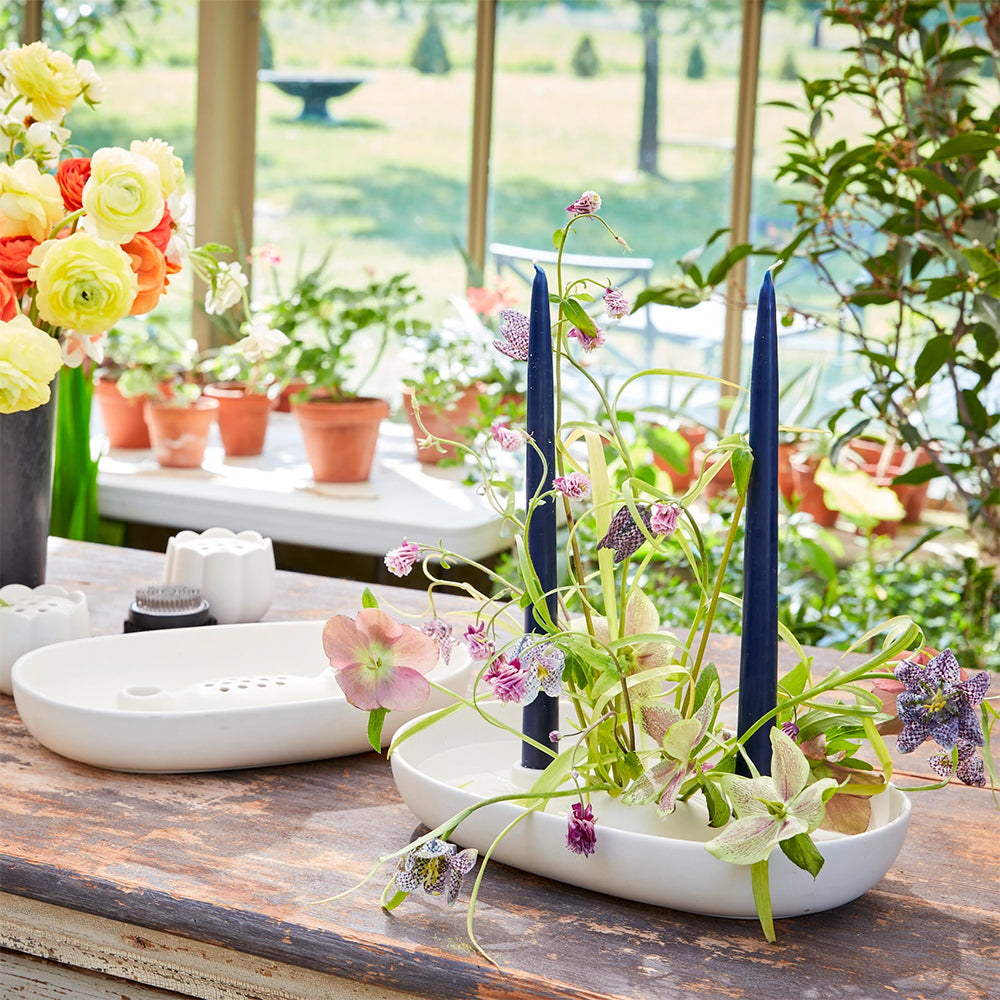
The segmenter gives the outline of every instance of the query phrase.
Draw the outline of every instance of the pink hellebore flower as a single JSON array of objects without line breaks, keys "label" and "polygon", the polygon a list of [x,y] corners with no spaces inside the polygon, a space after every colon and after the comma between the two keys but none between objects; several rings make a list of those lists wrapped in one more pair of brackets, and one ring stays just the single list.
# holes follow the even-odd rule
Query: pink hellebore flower
[{"label": "pink hellebore flower", "polygon": [[501,313],[500,333],[504,339],[494,341],[492,346],[500,352],[516,361],[528,361],[528,349],[529,319],[525,314],[513,309],[503,309]]},{"label": "pink hellebore flower", "polygon": [[553,484],[555,488],[570,499],[577,500],[583,499],[590,494],[592,485],[591,480],[581,472],[574,471],[567,476],[554,477]]},{"label": "pink hellebore flower", "polygon": [[402,545],[386,553],[384,560],[386,567],[397,577],[407,576],[419,558],[419,545],[409,542],[404,538]]},{"label": "pink hellebore flower", "polygon": [[591,336],[575,327],[572,327],[568,333],[568,338],[578,340],[585,351],[589,353],[603,346],[606,339],[605,333],[601,328],[596,328],[596,334]]},{"label": "pink hellebore flower", "polygon": [[619,319],[628,315],[631,307],[629,299],[624,295],[620,289],[608,287],[603,297],[607,314],[612,318]]},{"label": "pink hellebore flower", "polygon": [[659,535],[670,535],[676,528],[679,509],[676,505],[668,505],[657,503],[653,505],[649,524],[650,532]]},{"label": "pink hellebore flower", "polygon": [[593,214],[599,211],[602,203],[602,199],[598,193],[592,190],[587,190],[573,203],[567,207],[567,212],[575,216]]},{"label": "pink hellebore flower", "polygon": [[515,452],[523,445],[523,436],[521,432],[510,427],[506,420],[498,419],[491,424],[491,435],[494,441],[506,452]]},{"label": "pink hellebore flower", "polygon": [[430,693],[429,683],[423,675],[437,664],[440,654],[436,641],[413,627],[397,622],[380,609],[366,608],[359,611],[355,620],[339,614],[326,621],[323,633],[323,648],[336,674],[336,679],[351,705],[369,711],[379,708],[409,710],[420,708]]}]

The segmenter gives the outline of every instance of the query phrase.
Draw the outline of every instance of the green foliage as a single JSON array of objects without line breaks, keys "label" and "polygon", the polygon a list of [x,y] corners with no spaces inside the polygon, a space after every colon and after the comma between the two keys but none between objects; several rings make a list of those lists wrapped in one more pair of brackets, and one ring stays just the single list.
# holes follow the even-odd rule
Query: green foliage
[{"label": "green foliage", "polygon": [[600,71],[600,61],[590,35],[583,35],[574,50],[571,60],[572,71],[577,77],[586,78],[596,77]]},{"label": "green foliage", "polygon": [[411,58],[411,65],[422,74],[445,75],[450,72],[451,64],[445,45],[442,31],[433,7],[428,10],[423,30],[416,43]]},{"label": "green foliage", "polygon": [[198,394],[189,381],[195,368],[197,346],[194,341],[178,333],[175,326],[159,315],[142,320],[127,318],[107,334],[104,342],[105,356],[97,375],[115,380],[121,393],[126,397],[148,396],[164,399],[179,393],[181,399]]},{"label": "green foliage", "polygon": [[688,57],[685,72],[685,76],[689,79],[704,79],[706,75],[706,64],[700,43],[695,42],[690,51]]}]

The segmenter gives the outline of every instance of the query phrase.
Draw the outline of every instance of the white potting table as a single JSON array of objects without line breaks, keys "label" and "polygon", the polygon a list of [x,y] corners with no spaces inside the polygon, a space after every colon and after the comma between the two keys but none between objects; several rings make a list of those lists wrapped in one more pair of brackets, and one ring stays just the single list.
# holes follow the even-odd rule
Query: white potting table
[{"label": "white potting table", "polygon": [[133,523],[200,530],[214,526],[258,531],[280,543],[379,557],[403,539],[442,546],[471,559],[481,560],[502,550],[507,544],[501,533],[502,520],[475,488],[462,483],[468,469],[425,466],[418,464],[411,428],[383,422],[370,481],[356,484],[317,484],[313,480],[296,421],[290,414],[272,413],[264,454],[256,458],[226,459],[215,427],[202,466],[195,470],[159,468],[151,451],[108,449],[95,408],[95,443],[103,444],[98,480],[100,513],[106,517]]}]

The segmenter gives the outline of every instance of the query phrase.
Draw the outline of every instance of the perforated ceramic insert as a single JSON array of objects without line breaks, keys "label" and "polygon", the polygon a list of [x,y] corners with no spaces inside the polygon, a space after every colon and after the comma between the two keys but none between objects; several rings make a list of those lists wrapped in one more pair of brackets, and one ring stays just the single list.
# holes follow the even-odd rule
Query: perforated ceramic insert
[{"label": "perforated ceramic insert", "polygon": [[29,615],[40,614],[53,611],[64,613],[67,608],[77,603],[69,598],[55,595],[41,595],[33,594],[12,603],[10,607],[13,611]]},{"label": "perforated ceramic insert", "polygon": [[253,677],[221,679],[216,681],[207,681],[200,685],[203,689],[224,693],[228,693],[234,690],[239,691],[254,689],[282,688],[290,681],[288,675],[260,675]]}]

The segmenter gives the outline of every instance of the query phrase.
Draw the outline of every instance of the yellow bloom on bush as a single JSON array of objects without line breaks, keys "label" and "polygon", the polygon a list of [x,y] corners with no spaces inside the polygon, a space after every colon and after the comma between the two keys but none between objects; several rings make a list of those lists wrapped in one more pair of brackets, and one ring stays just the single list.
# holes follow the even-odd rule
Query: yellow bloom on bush
[{"label": "yellow bloom on bush", "polygon": [[163,198],[168,200],[173,194],[184,195],[186,178],[182,159],[174,153],[174,148],[162,139],[150,138],[144,141],[133,140],[130,145],[130,153],[146,156],[156,164],[160,172]]},{"label": "yellow bloom on bush", "polygon": [[[63,52],[54,51],[40,41],[5,51],[0,71],[8,88],[20,93],[31,103],[27,111],[36,120],[59,124],[82,92],[83,87],[72,58]],[[17,107],[19,114],[23,108]]]},{"label": "yellow bloom on bush", "polygon": [[95,152],[91,158],[91,174],[82,191],[82,205],[85,212],[84,226],[96,236],[119,244],[129,242],[136,234],[148,231],[159,223],[163,215],[165,203],[160,169],[154,161],[147,156],[118,148],[103,148]]},{"label": "yellow bloom on bush", "polygon": [[28,278],[36,283],[36,303],[40,317],[54,327],[71,329],[82,335],[89,336],[103,334],[128,314],[138,291],[138,283],[128,255],[115,243],[102,240],[82,230],[64,239],[50,240],[36,247],[29,257]]},{"label": "yellow bloom on bush", "polygon": [[47,239],[51,229],[66,215],[59,187],[53,175],[41,173],[36,163],[30,159],[21,159],[10,165],[0,163],[0,237],[29,235],[38,242]]},{"label": "yellow bloom on bush", "polygon": [[50,385],[63,362],[59,342],[31,324],[27,316],[20,314],[9,321],[0,323],[0,413],[11,413],[36,408],[50,399]]}]

